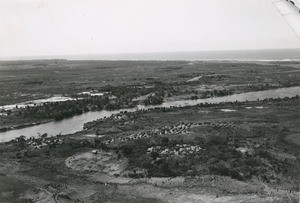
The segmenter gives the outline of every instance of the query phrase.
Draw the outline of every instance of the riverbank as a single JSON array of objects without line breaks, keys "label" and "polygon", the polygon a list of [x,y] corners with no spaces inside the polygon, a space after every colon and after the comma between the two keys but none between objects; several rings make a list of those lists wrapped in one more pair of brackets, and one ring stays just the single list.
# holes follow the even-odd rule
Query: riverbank
[{"label": "riverbank", "polygon": [[38,125],[45,124],[52,121],[53,120],[46,120],[46,121],[35,123],[30,123],[19,125],[10,126],[8,127],[4,127],[0,129],[0,132],[4,132],[12,130],[21,129],[34,126]]},{"label": "riverbank", "polygon": [[[149,106],[139,105],[137,108],[123,109],[112,111],[105,111],[91,112],[76,116],[75,117],[58,122],[53,122],[45,121],[46,124],[39,126],[35,126],[35,124],[29,125],[34,127],[28,127],[24,129],[14,130],[0,133],[0,141],[8,141],[17,137],[23,135],[27,137],[35,136],[46,133],[50,135],[65,134],[69,134],[73,133],[83,130],[84,124],[92,121],[98,119],[104,118],[123,111],[134,111],[146,109],[157,108],[169,108],[183,106],[205,105],[222,103],[226,103],[230,104],[236,102],[241,102],[261,100],[266,100],[270,99],[279,98],[283,99],[297,96],[300,91],[300,87],[292,87],[288,88],[283,88],[272,90],[260,91],[254,92],[250,92],[239,94],[222,97],[211,98],[195,100],[189,100],[177,101],[165,102],[160,105],[153,106]],[[69,128],[67,127],[71,125],[75,127]]]}]

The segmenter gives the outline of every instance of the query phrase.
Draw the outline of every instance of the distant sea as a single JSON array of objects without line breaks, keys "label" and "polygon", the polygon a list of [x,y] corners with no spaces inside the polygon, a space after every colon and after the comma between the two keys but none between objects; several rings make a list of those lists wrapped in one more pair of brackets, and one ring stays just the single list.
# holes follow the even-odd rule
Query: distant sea
[{"label": "distant sea", "polygon": [[38,56],[24,57],[4,58],[0,59],[1,60],[21,60],[44,59],[57,59],[80,60],[227,60],[250,61],[289,61],[293,60],[300,61],[300,49],[275,49],[271,50],[245,50],[223,51],[201,51],[179,52],[164,52],[142,53],[137,53],[115,54],[105,54],[83,55],[64,55],[60,56],[56,55],[48,56]]}]

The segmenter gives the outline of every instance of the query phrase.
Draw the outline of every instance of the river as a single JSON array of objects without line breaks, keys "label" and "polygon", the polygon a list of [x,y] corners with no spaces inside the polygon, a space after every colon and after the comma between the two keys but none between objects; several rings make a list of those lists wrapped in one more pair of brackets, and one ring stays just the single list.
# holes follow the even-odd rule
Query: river
[{"label": "river", "polygon": [[176,101],[164,102],[163,104],[155,106],[149,106],[139,105],[135,108],[127,109],[123,109],[112,111],[107,111],[105,110],[93,112],[88,112],[71,118],[65,119],[61,121],[51,122],[44,124],[28,127],[20,129],[12,130],[0,133],[0,142],[6,142],[16,138],[22,135],[26,136],[27,138],[41,134],[46,133],[49,135],[65,134],[69,134],[74,133],[83,129],[83,124],[98,119],[111,116],[122,111],[136,111],[142,109],[147,109],[157,107],[164,107],[168,108],[174,106],[189,106],[196,105],[202,103],[213,103],[241,101],[254,101],[258,99],[274,98],[293,97],[300,94],[300,86],[297,87],[281,88],[278,89],[261,91],[243,93],[230,95],[228,96],[211,98],[194,100],[188,100]]}]

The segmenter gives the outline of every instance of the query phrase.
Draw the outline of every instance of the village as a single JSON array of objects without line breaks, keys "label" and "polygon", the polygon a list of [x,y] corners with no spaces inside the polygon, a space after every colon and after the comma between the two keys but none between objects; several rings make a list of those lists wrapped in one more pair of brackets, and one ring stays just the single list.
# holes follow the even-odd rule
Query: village
[{"label": "village", "polygon": [[159,154],[159,155],[163,157],[180,156],[184,156],[189,154],[193,154],[200,153],[200,151],[203,149],[199,146],[195,146],[188,144],[176,144],[176,146],[169,148],[165,146],[156,146],[148,148],[147,151],[148,154],[155,153],[155,152]]},{"label": "village", "polygon": [[[104,142],[106,144],[111,144],[117,142],[123,142],[135,140],[148,138],[153,137],[158,137],[166,135],[181,135],[190,134],[190,130],[193,128],[201,126],[208,126],[226,128],[232,128],[234,127],[234,123],[230,122],[224,122],[210,123],[212,122],[186,123],[183,122],[169,126],[164,126],[153,130],[142,132],[137,133],[126,136],[121,136],[117,138],[106,139]],[[120,120],[123,118],[128,118],[124,115],[114,115],[110,118],[115,120],[116,121]]]},{"label": "village", "polygon": [[66,138],[61,135],[51,136],[48,137],[48,136],[46,133],[41,135],[37,138],[33,137],[31,137],[27,139],[26,138],[25,136],[21,136],[11,141],[14,143],[16,143],[19,145],[26,145],[34,149],[41,149],[44,147],[49,146],[50,148],[50,149],[59,145],[63,144],[63,143]]}]

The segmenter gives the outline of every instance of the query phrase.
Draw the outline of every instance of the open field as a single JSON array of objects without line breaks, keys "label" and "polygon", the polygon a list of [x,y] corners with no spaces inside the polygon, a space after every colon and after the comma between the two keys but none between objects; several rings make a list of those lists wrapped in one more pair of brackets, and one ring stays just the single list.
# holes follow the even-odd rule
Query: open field
[{"label": "open field", "polygon": [[[300,73],[299,64],[283,63],[251,63],[229,62],[203,62],[167,61],[105,61],[78,61],[56,60],[46,60],[44,61],[36,61],[0,62],[0,76],[1,96],[0,105],[12,104],[35,99],[46,98],[52,95],[62,94],[63,95],[71,95],[86,91],[97,90],[101,91],[107,86],[128,86],[149,87],[161,84],[173,90],[175,95],[179,94],[188,93],[194,90],[210,90],[210,87],[214,89],[228,89],[234,92],[245,91],[290,85],[298,86],[300,83],[298,79]],[[193,78],[201,76],[200,80],[191,81]]]},{"label": "open field", "polygon": [[[28,138],[20,137],[12,141],[0,144],[0,202],[147,202],[299,202],[300,166],[300,96],[290,98],[210,104],[201,104],[194,106],[163,108],[156,108],[131,112],[123,112],[87,123],[82,131],[67,135],[49,136],[44,134],[37,138]],[[223,96],[237,93],[295,86],[300,86],[300,73],[299,64],[281,63],[201,62],[167,61],[162,62],[94,61],[78,61],[48,60],[50,61],[0,62],[0,105],[8,105],[36,99],[49,98],[57,95],[81,99],[42,104],[30,107],[1,111],[0,122],[1,128],[14,127],[52,121],[58,118],[65,118],[61,112],[67,113],[69,117],[89,111],[118,109],[155,102],[161,98],[165,101]],[[81,92],[104,93],[98,96],[82,95]]]}]

